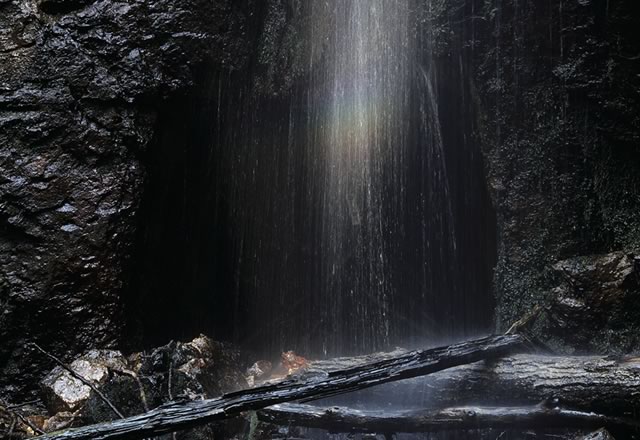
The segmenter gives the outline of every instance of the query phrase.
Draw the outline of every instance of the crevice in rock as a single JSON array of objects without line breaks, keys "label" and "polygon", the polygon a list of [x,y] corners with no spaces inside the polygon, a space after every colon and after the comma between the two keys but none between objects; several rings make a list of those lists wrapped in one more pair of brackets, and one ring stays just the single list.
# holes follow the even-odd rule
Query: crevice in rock
[{"label": "crevice in rock", "polygon": [[51,15],[62,15],[67,14],[80,9],[84,7],[93,2],[93,0],[41,0],[38,5],[39,9],[46,14]]}]

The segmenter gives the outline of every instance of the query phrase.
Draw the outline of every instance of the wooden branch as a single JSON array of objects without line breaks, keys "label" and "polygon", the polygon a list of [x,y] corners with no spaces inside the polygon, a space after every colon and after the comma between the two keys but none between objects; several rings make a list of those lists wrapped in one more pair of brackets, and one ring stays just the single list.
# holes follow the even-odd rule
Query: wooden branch
[{"label": "wooden branch", "polygon": [[184,429],[235,416],[245,411],[261,409],[274,404],[309,398],[320,398],[370,387],[389,382],[429,374],[449,368],[486,359],[495,359],[523,349],[526,345],[524,339],[517,335],[504,335],[483,338],[439,348],[410,352],[391,358],[328,373],[323,376],[285,380],[281,382],[225,395],[220,398],[164,405],[146,413],[124,419],[37,437],[41,440],[142,439]]},{"label": "wooden branch", "polygon": [[375,410],[356,410],[344,407],[323,407],[295,404],[280,404],[256,412],[260,421],[282,426],[292,425],[301,427],[325,429],[331,432],[348,433],[376,433],[380,434],[438,432],[452,430],[460,430],[493,428],[500,429],[512,428],[523,429],[571,428],[592,429],[605,427],[615,432],[633,433],[640,434],[640,421],[636,419],[614,417],[588,412],[546,407],[542,405],[518,407],[478,407],[472,406],[442,409],[407,410],[401,411]]},{"label": "wooden branch", "polygon": [[35,348],[58,364],[61,367],[74,377],[93,390],[99,397],[114,413],[117,416],[121,419],[124,419],[124,416],[103,393],[90,381],[85,378],[81,375],[76,372],[69,366],[63,362],[58,358],[52,354],[48,352],[35,343],[31,343]]},{"label": "wooden branch", "polygon": [[507,330],[506,334],[516,334],[520,333],[531,325],[540,314],[543,308],[539,305],[535,305],[533,309],[517,321]]},{"label": "wooden branch", "polygon": [[6,435],[7,438],[13,438],[13,433],[15,428],[17,424],[17,418],[14,416],[13,415],[11,424],[5,435]]},{"label": "wooden branch", "polygon": [[32,400],[9,406],[6,407],[6,410],[10,410],[9,411],[21,408],[29,405],[33,405],[41,402],[41,399],[36,399]]}]

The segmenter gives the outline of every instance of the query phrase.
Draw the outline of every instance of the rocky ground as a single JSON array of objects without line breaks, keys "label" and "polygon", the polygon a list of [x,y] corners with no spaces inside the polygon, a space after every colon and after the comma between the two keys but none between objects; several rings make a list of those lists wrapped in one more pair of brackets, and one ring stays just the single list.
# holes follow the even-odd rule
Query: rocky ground
[{"label": "rocky ground", "polygon": [[[246,360],[239,351],[201,335],[188,343],[174,342],[147,352],[138,352],[125,357],[121,352],[113,350],[91,350],[77,357],[68,365],[76,374],[72,375],[59,364],[40,381],[39,399],[19,407],[6,406],[1,408],[0,431],[9,438],[18,438],[35,435],[39,432],[51,432],[67,428],[102,422],[142,413],[169,401],[192,400],[214,397],[248,387],[247,379],[253,376],[246,369]],[[209,425],[177,434],[175,439],[198,439],[229,438],[226,433],[228,429],[241,429],[232,423]],[[168,439],[175,438],[169,434]],[[85,380],[79,380],[78,375]]]},{"label": "rocky ground", "polygon": [[[173,342],[155,349],[126,356],[116,350],[90,350],[76,358],[68,365],[54,359],[56,366],[39,382],[39,398],[19,405],[0,405],[0,437],[10,439],[23,439],[46,433],[53,433],[71,428],[111,421],[147,412],[164,404],[212,398],[243,389],[288,378],[295,380],[319,375],[323,377],[333,369],[347,370],[361,364],[399,355],[399,352],[323,361],[310,361],[290,352],[282,353],[274,367],[271,362],[260,360],[247,367],[253,361],[238,350],[202,335],[189,342]],[[279,424],[259,418],[254,412],[247,412],[238,417],[156,437],[165,440],[261,439],[326,439],[330,433],[323,429],[307,428]],[[518,430],[500,429],[478,429],[471,433],[433,434],[435,439],[462,438],[486,439],[503,438],[515,439],[528,438],[526,433]],[[590,434],[580,431],[555,428],[536,430],[536,438],[573,440],[613,438],[604,430]],[[334,434],[336,439],[388,439],[390,434]],[[394,382],[399,388],[386,388],[386,393],[394,393],[392,398],[402,400],[403,382]],[[411,440],[427,438],[416,434],[394,434],[393,438]],[[369,397],[384,405],[386,399]],[[44,349],[36,348],[45,356],[51,357]],[[448,380],[446,375],[440,379],[440,386]],[[482,365],[473,367],[481,371]]]}]

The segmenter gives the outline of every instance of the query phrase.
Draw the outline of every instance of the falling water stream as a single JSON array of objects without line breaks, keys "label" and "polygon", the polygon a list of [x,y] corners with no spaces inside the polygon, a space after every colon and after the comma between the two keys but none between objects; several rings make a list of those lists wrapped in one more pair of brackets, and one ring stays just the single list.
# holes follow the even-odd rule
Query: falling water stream
[{"label": "falling water stream", "polygon": [[[427,44],[419,38],[409,1],[352,1],[310,2],[306,9],[308,16],[307,74],[286,98],[256,98],[257,80],[232,99],[218,99],[229,107],[218,109],[217,126],[232,125],[214,144],[217,207],[216,216],[226,215],[224,225],[230,229],[233,279],[228,296],[234,298],[231,308],[236,327],[233,338],[266,354],[292,349],[310,356],[325,356],[383,349],[396,345],[413,346],[460,337],[487,328],[486,316],[473,323],[464,315],[473,314],[473,301],[464,302],[486,286],[478,285],[475,291],[465,291],[459,279],[464,269],[460,256],[435,81]],[[220,95],[227,87],[224,77],[217,80]]]},{"label": "falling water stream", "polygon": [[[373,348],[389,345],[390,329],[389,314],[394,291],[389,262],[393,244],[389,241],[403,233],[398,206],[403,204],[405,140],[409,100],[409,74],[408,9],[400,3],[375,0],[368,2],[337,2],[335,8],[335,33],[331,50],[335,55],[331,63],[325,65],[321,77],[330,86],[311,106],[317,119],[313,125],[314,141],[320,146],[321,174],[323,193],[318,213],[321,217],[322,293],[328,307],[323,310],[322,320],[331,320],[330,314],[347,307],[356,325],[344,325],[344,321],[335,322],[334,335],[327,335],[326,347],[338,346],[341,338],[348,337],[356,347]],[[395,186],[395,191],[384,191],[390,185]]]},{"label": "falling water stream", "polygon": [[[434,56],[432,33],[423,2],[380,0],[313,0],[290,9],[276,1],[264,10],[264,30],[247,69],[235,72],[214,69],[184,114],[167,121],[158,143],[159,159],[149,181],[157,183],[144,210],[150,218],[144,237],[146,245],[138,288],[152,317],[142,323],[158,341],[205,332],[218,339],[233,341],[261,358],[276,359],[287,349],[309,358],[356,354],[401,346],[409,348],[427,346],[488,332],[491,322],[490,282],[495,255],[494,221],[478,145],[473,141],[474,117],[465,67],[456,57]],[[295,32],[285,32],[288,21],[300,24]],[[168,333],[173,328],[182,328],[183,334]]]},{"label": "falling water stream", "polygon": [[[167,321],[184,328],[185,338],[201,331],[238,344],[258,357],[274,360],[287,349],[309,358],[356,354],[402,346],[408,348],[429,346],[487,332],[491,324],[490,282],[495,255],[495,221],[485,185],[481,156],[472,135],[474,119],[464,67],[458,61],[435,58],[428,23],[416,9],[414,1],[370,0],[311,1],[300,3],[296,13],[303,30],[293,33],[300,42],[263,38],[247,72],[212,72],[204,91],[177,125],[169,125],[159,147],[167,159],[158,162],[156,198],[145,209],[153,219],[145,236],[148,246],[140,285],[155,315],[146,322],[150,334],[163,339]],[[282,10],[275,7],[266,11],[265,28],[282,22]],[[291,77],[273,68],[277,61],[290,65]],[[294,55],[280,56],[278,45],[295,47]],[[420,405],[423,394],[418,388],[409,399]],[[282,85],[280,93],[271,93],[267,83]],[[175,292],[182,292],[182,301],[175,302]]]},{"label": "falling water stream", "polygon": [[[215,102],[212,147],[207,161],[211,166],[214,229],[228,231],[216,244],[226,260],[222,297],[217,306],[234,324],[230,338],[267,356],[291,349],[308,356],[327,356],[381,350],[395,345],[414,346],[462,337],[487,328],[487,316],[469,317],[486,309],[475,310],[474,296],[486,295],[486,285],[461,282],[464,273],[478,273],[479,269],[465,267],[458,244],[457,229],[448,160],[458,158],[446,152],[439,113],[437,77],[432,66],[428,42],[419,36],[410,2],[379,0],[355,1],[310,2],[304,9],[309,23],[304,54],[308,73],[293,86],[288,96],[266,97],[255,92],[261,83],[255,77],[240,87],[232,87],[229,78],[217,75],[211,88]],[[458,194],[467,197],[465,185],[459,185]],[[270,52],[266,46],[259,49],[262,54]]]}]

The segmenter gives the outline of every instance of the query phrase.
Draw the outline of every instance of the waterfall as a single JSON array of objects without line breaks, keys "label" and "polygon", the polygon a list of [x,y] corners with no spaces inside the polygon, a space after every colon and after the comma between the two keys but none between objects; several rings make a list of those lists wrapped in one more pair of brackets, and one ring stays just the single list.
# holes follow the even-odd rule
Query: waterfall
[{"label": "waterfall", "polygon": [[[320,79],[328,88],[319,88],[322,94],[310,111],[318,113],[318,126],[314,127],[323,169],[321,214],[322,291],[327,306],[322,311],[322,319],[328,321],[349,311],[345,318],[356,321],[356,326],[339,319],[333,326],[334,334],[328,334],[327,345],[340,348],[343,340],[349,341],[346,346],[380,348],[389,344],[390,302],[394,295],[389,266],[391,240],[401,240],[402,228],[398,206],[402,204],[404,183],[403,176],[409,101],[410,79],[409,11],[406,2],[390,2],[382,0],[363,2],[335,2],[332,12],[334,16],[334,34],[328,51],[334,55],[322,68]],[[322,20],[326,15],[316,10],[312,18]]]},{"label": "waterfall", "polygon": [[307,2],[268,2],[255,21],[256,45],[244,70],[212,69],[195,96],[167,120],[158,145],[158,162],[149,181],[156,182],[145,210],[149,220],[142,269],[135,288],[156,313],[142,319],[159,341],[206,332],[217,339],[232,341],[264,358],[276,358],[281,351],[293,350],[307,357],[346,355],[401,346],[422,347],[488,331],[491,321],[490,285],[495,257],[495,219],[485,182],[482,159],[474,134],[476,119],[467,71],[456,57],[439,55],[427,5],[421,2],[381,0],[316,0]]},{"label": "waterfall", "polygon": [[[482,235],[493,226],[485,220],[488,203],[477,146],[470,141],[469,110],[462,108],[460,90],[449,86],[463,82],[462,73],[433,58],[429,28],[415,1],[334,0],[306,2],[270,2],[263,15],[264,27],[248,69],[235,72],[215,70],[204,91],[168,133],[161,149],[170,167],[158,168],[158,201],[148,212],[154,219],[157,248],[149,247],[147,268],[139,286],[148,298],[171,298],[182,291],[180,306],[158,301],[161,311],[181,323],[186,337],[203,330],[217,339],[231,340],[269,359],[290,349],[309,357],[362,353],[401,345],[409,348],[443,342],[486,330],[491,259],[484,261],[493,242]],[[157,271],[156,267],[173,267],[179,258],[181,272]],[[298,29],[287,34],[288,23],[297,23]],[[167,243],[175,252],[157,252]]]},{"label": "waterfall", "polygon": [[[307,75],[287,97],[256,98],[260,81],[254,78],[248,87],[224,102],[228,108],[219,108],[215,127],[226,125],[225,135],[214,140],[217,216],[224,212],[224,225],[229,231],[232,278],[223,296],[235,298],[227,309],[236,325],[233,339],[271,354],[290,349],[313,356],[340,354],[384,349],[394,345],[419,345],[460,335],[464,319],[456,321],[456,302],[462,293],[456,280],[460,269],[444,149],[432,69],[418,52],[427,50],[419,44],[411,2],[373,0],[312,2],[305,8],[308,26]],[[218,78],[218,94],[229,85]]]}]

